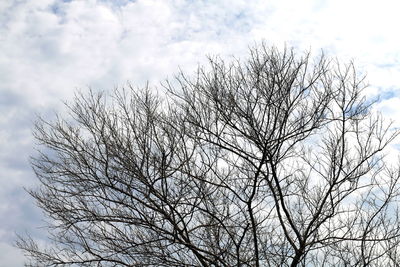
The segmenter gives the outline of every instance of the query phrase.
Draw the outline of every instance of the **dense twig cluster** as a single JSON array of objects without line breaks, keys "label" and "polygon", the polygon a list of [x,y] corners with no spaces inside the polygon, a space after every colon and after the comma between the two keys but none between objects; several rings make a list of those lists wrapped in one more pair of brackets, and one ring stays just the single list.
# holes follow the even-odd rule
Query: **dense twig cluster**
[{"label": "dense twig cluster", "polygon": [[36,124],[35,135],[43,151],[31,161],[42,186],[30,192],[50,219],[49,231],[54,244],[49,248],[40,248],[29,238],[20,239],[18,244],[30,257],[34,266],[301,266],[394,266],[399,264],[400,219],[398,215],[399,187],[399,170],[385,165],[383,150],[398,134],[377,115],[371,113],[370,105],[363,97],[363,79],[359,79],[352,64],[342,66],[322,56],[312,59],[309,54],[297,55],[291,49],[279,50],[262,46],[251,50],[248,62],[226,63],[219,59],[210,59],[210,69],[200,68],[195,78],[180,74],[175,82],[163,84],[167,94],[158,96],[149,89],[137,90],[132,88],[117,90],[110,99],[100,94],[79,95],[69,108],[71,117],[53,122],[40,121]]}]

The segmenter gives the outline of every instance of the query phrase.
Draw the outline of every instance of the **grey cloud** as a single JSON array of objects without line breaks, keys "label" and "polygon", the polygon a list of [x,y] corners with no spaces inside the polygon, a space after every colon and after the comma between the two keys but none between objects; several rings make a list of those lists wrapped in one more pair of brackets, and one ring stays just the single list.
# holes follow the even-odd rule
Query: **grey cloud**
[{"label": "grey cloud", "polygon": [[[358,2],[351,7],[346,1],[303,1],[298,3],[283,1],[268,4],[264,1],[224,0],[220,1],[126,0],[77,1],[55,0],[16,1],[0,1],[0,92],[0,203],[4,203],[0,212],[0,218],[9,218],[9,221],[0,221],[0,233],[8,233],[0,236],[0,252],[3,247],[15,256],[15,260],[7,258],[9,266],[21,266],[21,254],[10,246],[14,231],[35,230],[41,223],[42,216],[22,187],[35,185],[35,180],[27,159],[33,152],[33,141],[30,128],[37,112],[50,119],[51,110],[63,111],[61,100],[70,100],[76,88],[105,90],[124,85],[128,79],[135,85],[144,85],[148,79],[153,86],[168,76],[173,76],[179,66],[189,73],[205,60],[205,54],[235,55],[241,57],[247,53],[247,46],[264,38],[269,43],[279,45],[285,42],[303,49],[324,47],[340,56],[350,54],[358,59],[362,59],[371,84],[381,86],[376,92],[388,91],[384,98],[394,99],[399,93],[394,89],[400,81],[398,37],[393,35],[394,28],[389,17],[369,22],[371,11],[398,10],[394,4],[377,6]],[[398,101],[381,101],[382,109],[398,105]],[[357,3],[363,6],[364,12],[352,12],[351,8],[357,8]],[[380,64],[393,64],[383,69]],[[5,258],[0,255],[0,262]]]}]

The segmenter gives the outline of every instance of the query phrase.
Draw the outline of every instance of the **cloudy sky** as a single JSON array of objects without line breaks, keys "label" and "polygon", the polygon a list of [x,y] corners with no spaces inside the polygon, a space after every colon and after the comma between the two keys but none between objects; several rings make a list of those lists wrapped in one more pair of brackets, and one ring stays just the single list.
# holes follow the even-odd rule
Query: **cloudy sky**
[{"label": "cloudy sky", "polygon": [[62,101],[70,99],[76,90],[107,90],[125,85],[128,81],[135,85],[142,86],[148,81],[152,86],[174,75],[180,68],[189,73],[206,60],[206,55],[218,54],[224,57],[246,57],[247,48],[262,41],[270,45],[281,47],[285,44],[300,49],[325,50],[327,54],[346,60],[353,59],[360,70],[367,75],[370,96],[381,95],[381,100],[377,106],[385,115],[394,119],[400,126],[400,26],[398,1],[383,0],[377,1],[359,0],[302,0],[259,0],[135,0],[0,0],[0,262],[0,266],[23,266],[23,256],[13,245],[16,233],[23,234],[27,231],[37,238],[43,238],[42,215],[24,189],[34,186],[36,181],[29,164],[29,155],[34,154],[31,130],[36,114],[50,117],[56,111],[62,109]]}]

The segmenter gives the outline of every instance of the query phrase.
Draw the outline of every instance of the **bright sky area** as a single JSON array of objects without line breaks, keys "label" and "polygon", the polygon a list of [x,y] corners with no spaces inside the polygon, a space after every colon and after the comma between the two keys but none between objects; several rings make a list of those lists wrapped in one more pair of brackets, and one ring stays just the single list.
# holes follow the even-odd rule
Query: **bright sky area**
[{"label": "bright sky area", "polygon": [[400,19],[400,2],[387,0],[376,1],[360,0],[293,1],[285,0],[208,0],[96,0],[0,0],[0,266],[23,266],[24,257],[18,249],[13,246],[16,234],[31,233],[34,238],[45,241],[42,226],[44,217],[24,188],[32,188],[37,182],[29,164],[29,156],[35,153],[31,130],[37,114],[49,119],[54,117],[54,111],[62,110],[62,101],[69,101],[77,90],[108,90],[126,85],[128,81],[136,86],[143,86],[148,82],[155,87],[163,80],[176,74],[180,68],[190,75],[198,65],[206,62],[206,55],[220,55],[224,58],[232,57],[245,58],[249,47],[263,41],[268,45],[296,47],[299,51],[311,50],[317,53],[322,49],[329,55],[337,57],[342,61],[353,60],[360,71],[365,74],[370,85],[368,92],[370,97],[381,96],[377,107],[384,115],[395,120],[395,124],[400,126],[400,37],[399,33]]}]

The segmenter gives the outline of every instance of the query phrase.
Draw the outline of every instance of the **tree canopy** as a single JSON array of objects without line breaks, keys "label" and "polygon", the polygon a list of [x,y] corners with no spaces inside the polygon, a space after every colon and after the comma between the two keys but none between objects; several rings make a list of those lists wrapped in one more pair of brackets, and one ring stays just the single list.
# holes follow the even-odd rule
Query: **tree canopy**
[{"label": "tree canopy", "polygon": [[315,56],[286,48],[282,50],[261,45],[251,49],[247,60],[226,62],[219,58],[210,58],[208,66],[199,68],[195,75],[179,74],[174,81],[165,81],[162,87],[137,89],[132,86],[106,93],[77,94],[74,102],[68,105],[69,116],[61,116],[50,122],[42,118],[36,123],[34,132],[40,152],[32,157],[32,165],[41,185],[30,192],[47,216],[51,247],[42,247],[29,237],[22,237],[17,244],[29,257],[31,266],[394,266],[400,264],[399,167],[387,164],[385,149],[399,133],[377,113],[372,111],[373,101],[366,100],[364,77],[360,77],[352,63],[343,64],[322,54]]}]

